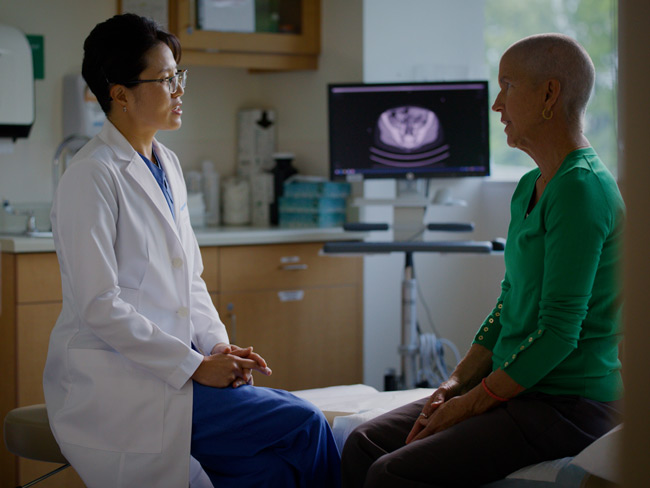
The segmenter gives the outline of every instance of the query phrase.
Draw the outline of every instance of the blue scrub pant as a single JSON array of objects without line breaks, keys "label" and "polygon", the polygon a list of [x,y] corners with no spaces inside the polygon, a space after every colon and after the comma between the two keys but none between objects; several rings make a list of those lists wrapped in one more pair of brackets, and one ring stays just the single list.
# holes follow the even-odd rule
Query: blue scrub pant
[{"label": "blue scrub pant", "polygon": [[247,385],[236,388],[212,388],[194,382],[191,453],[200,463],[215,487],[268,487],[289,488],[294,487],[327,488],[340,486],[340,457],[329,426],[321,412],[313,405],[285,391]]}]

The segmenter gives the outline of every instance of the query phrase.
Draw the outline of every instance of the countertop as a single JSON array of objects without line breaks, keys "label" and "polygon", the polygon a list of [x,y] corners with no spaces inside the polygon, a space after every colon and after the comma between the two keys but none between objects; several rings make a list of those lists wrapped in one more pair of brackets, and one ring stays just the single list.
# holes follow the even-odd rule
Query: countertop
[{"label": "countertop", "polygon": [[[368,236],[364,232],[345,232],[341,227],[329,228],[313,228],[295,229],[244,227],[226,227],[217,227],[195,228],[195,233],[199,246],[224,246],[304,242],[318,242],[352,240],[362,240]],[[0,234],[0,248],[1,252],[18,253],[51,252],[55,251],[53,239],[46,237],[30,237]]]}]

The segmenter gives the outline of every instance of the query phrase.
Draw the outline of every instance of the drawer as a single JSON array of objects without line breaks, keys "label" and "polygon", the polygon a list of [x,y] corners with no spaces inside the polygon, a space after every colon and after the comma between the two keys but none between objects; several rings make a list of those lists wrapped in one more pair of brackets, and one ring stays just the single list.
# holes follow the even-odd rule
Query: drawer
[{"label": "drawer", "polygon": [[16,298],[18,303],[30,303],[62,301],[61,281],[60,270],[56,253],[31,253],[29,254],[20,254],[16,255],[16,280],[17,294]]},{"label": "drawer", "polygon": [[299,243],[295,244],[260,245],[225,247],[220,249],[219,262],[221,291],[246,291],[272,289],[292,289],[313,286],[331,286],[343,284],[357,284],[361,281],[362,258],[352,257],[335,257],[318,255],[322,248],[323,243]]}]

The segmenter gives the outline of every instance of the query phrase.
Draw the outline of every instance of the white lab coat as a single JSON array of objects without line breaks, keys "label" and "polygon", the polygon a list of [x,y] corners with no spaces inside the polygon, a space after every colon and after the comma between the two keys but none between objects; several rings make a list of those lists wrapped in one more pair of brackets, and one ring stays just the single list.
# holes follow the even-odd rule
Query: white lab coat
[{"label": "white lab coat", "polygon": [[154,147],[168,179],[174,202],[175,220],[150,170],[120,132],[107,120],[101,132],[79,151],[60,182],[51,213],[55,242],[62,275],[63,308],[51,335],[44,377],[44,389],[51,426],[63,453],[91,488],[188,487],[192,407],[192,376],[203,356],[190,348],[192,343],[208,355],[215,343],[228,342],[228,336],[201,278],[202,262],[189,217],[186,190],[177,156],[156,141]]}]

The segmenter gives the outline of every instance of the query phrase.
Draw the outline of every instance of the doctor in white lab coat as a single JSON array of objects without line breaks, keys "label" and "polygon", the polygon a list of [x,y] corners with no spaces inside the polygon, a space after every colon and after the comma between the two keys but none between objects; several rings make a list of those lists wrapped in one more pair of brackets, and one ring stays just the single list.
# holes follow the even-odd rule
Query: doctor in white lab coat
[{"label": "doctor in white lab coat", "polygon": [[[226,330],[201,279],[202,267],[199,249],[191,227],[181,167],[176,155],[154,139],[156,131],[180,128],[186,72],[176,70],[180,52],[177,40],[136,16],[118,16],[97,26],[85,44],[84,75],[109,117],[101,132],[80,150],[59,183],[51,215],[56,248],[62,274],[63,308],[51,335],[44,377],[44,389],[51,426],[63,453],[89,487],[187,487],[189,483],[194,380],[219,394],[238,388],[263,391],[250,385],[252,369],[271,374],[264,360],[250,349],[229,345]],[[119,74],[138,42],[142,24],[151,31],[140,35],[154,39],[142,48],[144,64],[128,79]],[[111,46],[105,37],[116,31],[122,34],[109,42],[125,45]],[[117,59],[110,58],[110,50],[124,53]],[[331,464],[338,472],[338,454]],[[126,34],[132,26],[137,38]],[[108,90],[103,97],[97,83]]]}]

